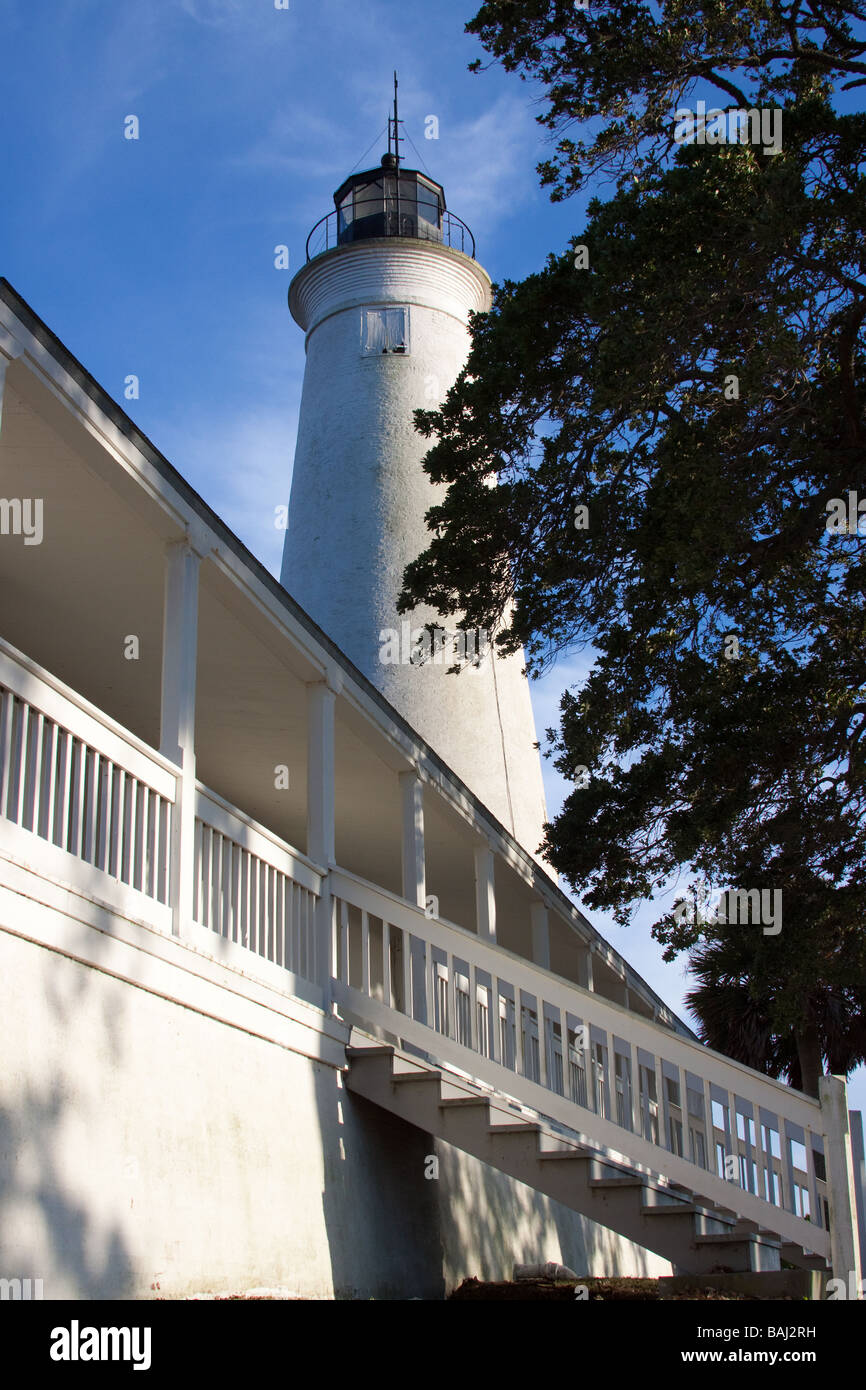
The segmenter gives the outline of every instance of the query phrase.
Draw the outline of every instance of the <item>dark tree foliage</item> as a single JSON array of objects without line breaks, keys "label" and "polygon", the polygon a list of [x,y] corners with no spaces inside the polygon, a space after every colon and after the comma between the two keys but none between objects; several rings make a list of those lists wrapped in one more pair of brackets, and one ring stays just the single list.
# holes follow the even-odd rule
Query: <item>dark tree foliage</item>
[{"label": "dark tree foliage", "polygon": [[[470,361],[439,412],[417,412],[418,428],[433,442],[424,467],[448,492],[429,514],[431,545],[406,571],[402,610],[424,601],[472,626],[500,629],[500,649],[523,647],[535,673],[562,651],[591,646],[593,667],[582,689],[563,694],[560,730],[550,735],[557,768],[576,786],[546,836],[547,856],[589,903],[627,921],[634,906],[685,868],[694,881],[783,891],[784,930],[687,927],[671,912],[653,928],[669,956],[690,949],[703,984],[693,996],[708,1041],[735,1045],[708,993],[714,980],[739,993],[752,1064],[815,1088],[822,1061],[846,1072],[864,1057],[864,935],[866,768],[866,384],[863,331],[866,314],[866,116],[838,112],[834,88],[866,84],[866,44],[854,36],[864,15],[854,5],[595,4],[584,12],[561,0],[490,1],[468,26],[506,67],[543,82],[548,104],[540,119],[554,131],[593,117],[598,128],[586,145],[564,136],[541,173],[562,198],[605,169],[619,180],[612,201],[590,203],[587,225],[570,249],[523,282],[498,286],[491,314],[474,319]],[[675,110],[693,102],[697,82],[715,84],[726,107],[775,106],[783,116],[781,153],[746,143],[674,144]],[[853,525],[827,528],[852,508]]]}]

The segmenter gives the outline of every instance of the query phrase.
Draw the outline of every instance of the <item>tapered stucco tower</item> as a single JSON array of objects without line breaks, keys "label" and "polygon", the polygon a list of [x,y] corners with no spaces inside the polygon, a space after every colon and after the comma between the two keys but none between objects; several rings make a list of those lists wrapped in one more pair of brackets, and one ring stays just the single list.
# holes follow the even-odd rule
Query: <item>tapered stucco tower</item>
[{"label": "tapered stucco tower", "polygon": [[443,188],[425,175],[401,167],[394,120],[395,142],[379,168],[349,177],[335,193],[335,210],[310,234],[307,263],[291,282],[288,305],[306,335],[306,363],[281,581],[288,591],[529,851],[537,852],[546,810],[530,695],[519,655],[503,661],[488,653],[479,666],[447,674],[456,657],[451,639],[434,660],[421,660],[426,646],[417,636],[427,621],[453,632],[457,624],[420,607],[411,616],[411,627],[395,610],[404,569],[430,542],[423,516],[445,489],[434,489],[421,464],[429,445],[413,428],[413,410],[438,406],[464,365],[469,350],[468,313],[490,307],[490,279],[474,257],[474,240],[465,225],[446,211]]}]

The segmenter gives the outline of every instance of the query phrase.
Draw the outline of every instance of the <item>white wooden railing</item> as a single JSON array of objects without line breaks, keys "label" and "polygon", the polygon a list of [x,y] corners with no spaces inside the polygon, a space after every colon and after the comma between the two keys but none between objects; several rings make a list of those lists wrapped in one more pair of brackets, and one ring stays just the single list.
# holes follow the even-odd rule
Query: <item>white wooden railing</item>
[{"label": "white wooden railing", "polygon": [[2,842],[12,853],[27,848],[30,835],[42,841],[42,865],[57,877],[164,925],[168,910],[171,826],[176,790],[175,769],[99,711],[4,644],[0,642],[0,824],[3,828]]},{"label": "white wooden railing", "polygon": [[452,924],[428,919],[423,911],[338,869],[330,874],[333,897],[331,954],[334,996],[348,1017],[402,1040],[581,1134],[590,1143],[718,1202],[823,1256],[829,1255],[823,1116],[818,1102],[578,986]]},{"label": "white wooden railing", "polygon": [[[171,877],[173,818],[176,813],[179,769],[10,645],[0,640],[0,849],[56,881],[67,884],[132,917],[171,933],[175,888]],[[245,969],[252,955],[282,973],[269,975],[288,991],[322,1004],[321,989],[311,991],[303,982],[321,985],[325,964],[315,921],[323,875],[307,858],[199,783],[196,787],[192,901],[183,916],[191,944]]]},{"label": "white wooden railing", "polygon": [[323,876],[306,858],[207,789],[197,783],[195,836],[193,920],[223,938],[312,983],[320,979],[322,967],[317,948],[316,909]]}]

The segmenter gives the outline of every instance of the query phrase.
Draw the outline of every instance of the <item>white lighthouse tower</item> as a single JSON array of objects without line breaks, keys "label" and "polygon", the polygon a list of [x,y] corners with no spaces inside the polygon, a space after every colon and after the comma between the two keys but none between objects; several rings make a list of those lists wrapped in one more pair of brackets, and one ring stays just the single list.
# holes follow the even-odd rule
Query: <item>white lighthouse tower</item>
[{"label": "white lighthouse tower", "polygon": [[[490,307],[490,279],[474,257],[474,239],[463,223],[446,211],[443,187],[420,172],[401,167],[395,79],[394,117],[389,121],[389,149],[378,168],[350,176],[334,194],[335,208],[310,234],[307,262],[289,286],[290,312],[306,334],[306,362],[281,581],[287,590],[531,854],[540,844],[546,812],[536,732],[521,655],[500,659],[491,653],[484,634],[468,644],[432,610],[416,609],[408,623],[395,609],[405,567],[430,544],[424,516],[445,490],[433,487],[421,464],[429,445],[413,428],[413,410],[438,406],[465,363],[469,350],[468,315]],[[441,635],[433,642],[422,632],[426,623],[438,624]],[[317,234],[325,248],[310,251]]]}]

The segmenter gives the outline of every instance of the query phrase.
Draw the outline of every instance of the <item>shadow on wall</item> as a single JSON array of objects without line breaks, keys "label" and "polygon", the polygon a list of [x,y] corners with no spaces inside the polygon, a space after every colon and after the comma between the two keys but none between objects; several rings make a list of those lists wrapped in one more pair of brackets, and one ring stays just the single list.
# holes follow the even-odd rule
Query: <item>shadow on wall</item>
[{"label": "shadow on wall", "polygon": [[435,1152],[430,1136],[342,1087],[342,1078],[328,1068],[321,1068],[317,1080],[317,1099],[320,1117],[325,1181],[322,1199],[335,1299],[442,1300],[445,1292],[436,1182],[426,1178],[427,1158]]},{"label": "shadow on wall", "polygon": [[[43,1279],[45,1297],[72,1296],[84,1299],[116,1299],[132,1292],[132,1267],[120,1232],[101,1229],[84,1203],[65,1187],[54,1156],[54,1136],[64,1121],[65,1103],[58,1087],[48,1093],[41,1096],[27,1089],[14,1109],[0,1107],[0,1228],[5,1234],[0,1240],[0,1278]],[[45,1232],[49,1232],[54,1268],[46,1269],[42,1250]]]},{"label": "shadow on wall", "polygon": [[[64,1071],[63,1060],[75,1019],[96,1005],[89,995],[95,971],[77,965],[64,971],[62,984],[58,977],[57,963],[70,967],[71,962],[49,950],[0,930],[0,1018],[3,1030],[3,1063],[0,1069],[0,1279],[42,1279],[45,1299],[68,1297],[99,1300],[129,1296],[133,1288],[133,1267],[121,1227],[100,1217],[87,1197],[87,1184],[78,1185],[68,1159],[71,1144],[80,1157],[82,1176],[87,1167],[100,1166],[105,1157],[88,1150],[86,1114]],[[101,1022],[105,1045],[118,1069],[122,1062],[123,1040],[116,1007],[103,1000]],[[108,944],[108,938],[94,932],[93,937]],[[100,1102],[91,1093],[86,1103]]]},{"label": "shadow on wall", "polygon": [[671,1266],[657,1255],[625,1240],[613,1231],[573,1211],[445,1143],[436,1140],[436,1151],[439,1158],[439,1203],[446,1286],[449,1291],[468,1276],[490,1281],[511,1280],[514,1263],[542,1263],[550,1261],[564,1264],[580,1275],[654,1275],[671,1273]]}]

